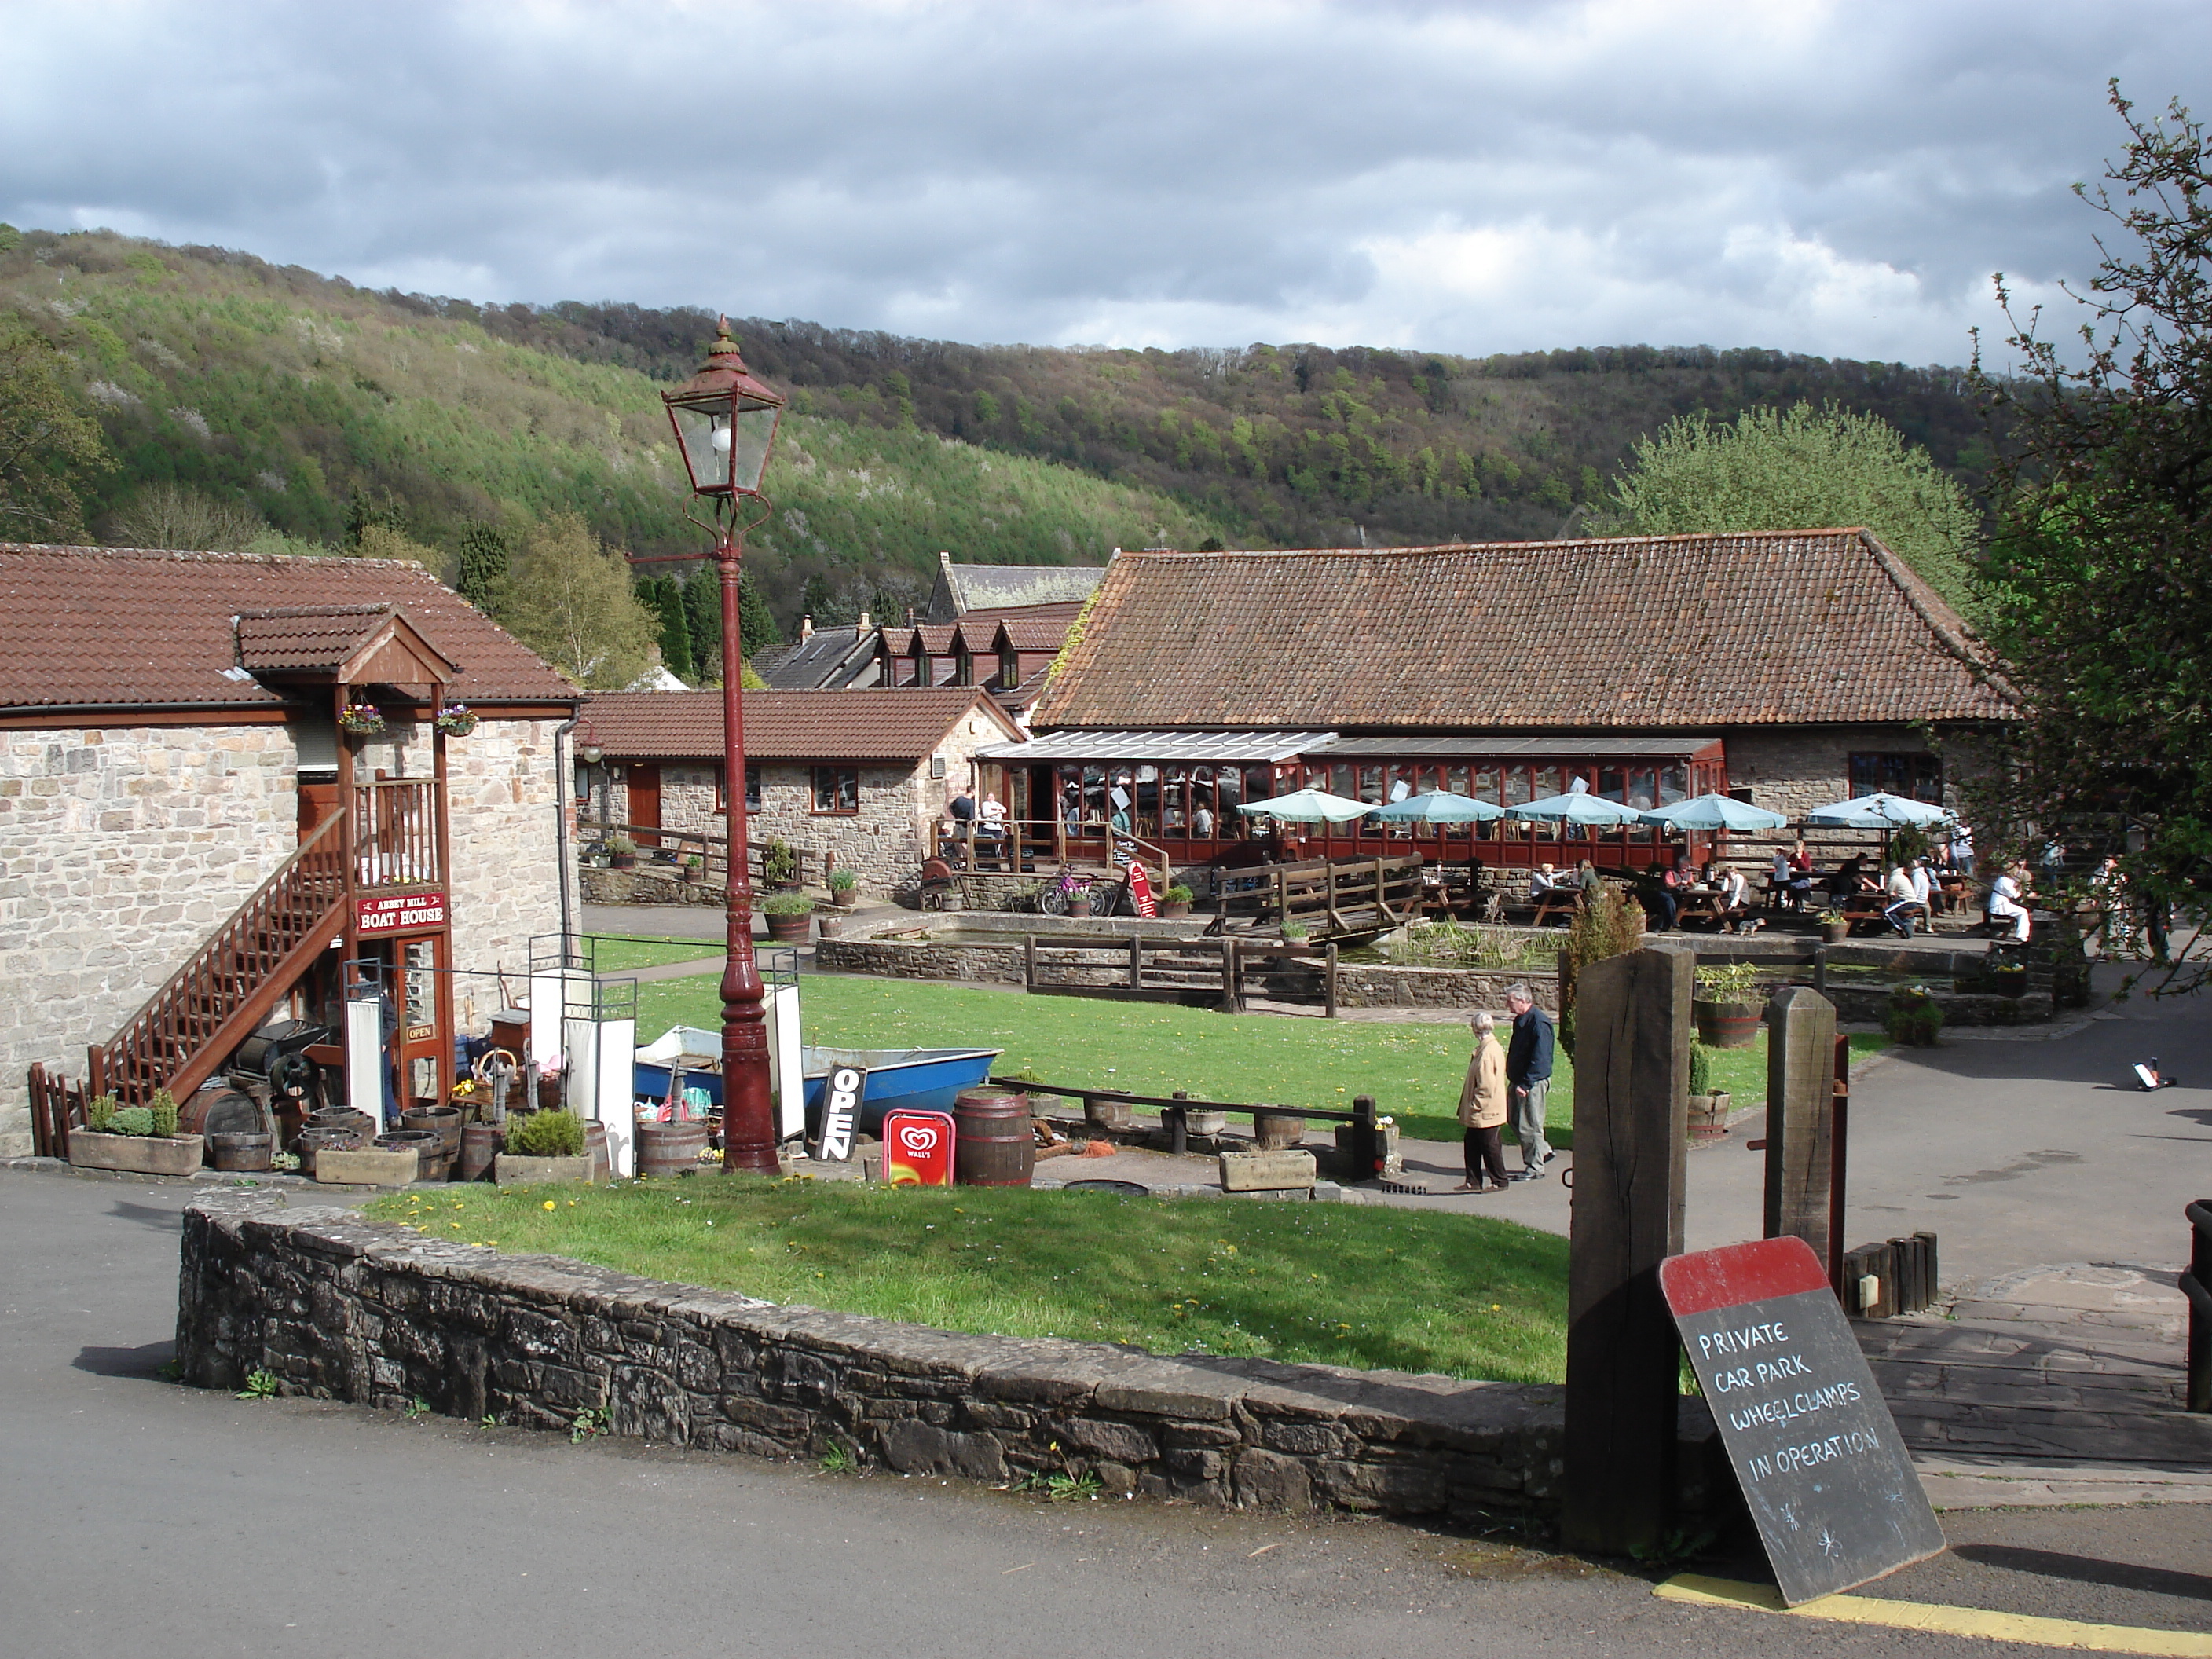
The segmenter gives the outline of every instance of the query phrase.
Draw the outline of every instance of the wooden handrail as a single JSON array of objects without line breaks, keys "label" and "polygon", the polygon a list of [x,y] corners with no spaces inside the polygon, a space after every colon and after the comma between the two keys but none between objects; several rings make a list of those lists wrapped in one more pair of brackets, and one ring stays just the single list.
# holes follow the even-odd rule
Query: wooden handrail
[{"label": "wooden handrail", "polygon": [[[580,831],[580,851],[586,851],[617,834],[635,842],[640,851],[672,851],[679,862],[696,848],[702,861],[702,875],[710,878],[719,865],[726,874],[727,837],[699,831],[617,823],[583,824]],[[801,885],[823,885],[836,867],[834,853],[796,846],[790,848],[797,860],[796,878]],[[748,839],[749,871],[757,884],[765,885],[765,843]]]},{"label": "wooden handrail", "polygon": [[325,822],[213,933],[106,1043],[89,1048],[88,1072],[93,1092],[112,1092],[127,1103],[143,1103],[159,1087],[181,1099],[198,1085],[252,1030],[326,945],[342,919],[346,888],[346,814],[336,814]]}]

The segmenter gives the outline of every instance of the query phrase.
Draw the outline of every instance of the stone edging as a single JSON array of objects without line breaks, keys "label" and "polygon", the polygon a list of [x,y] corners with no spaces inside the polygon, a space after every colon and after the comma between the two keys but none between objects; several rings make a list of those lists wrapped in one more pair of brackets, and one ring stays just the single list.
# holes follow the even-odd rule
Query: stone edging
[{"label": "stone edging", "polygon": [[[280,1193],[234,1193],[195,1199],[184,1213],[177,1354],[187,1382],[234,1389],[257,1369],[275,1374],[283,1391],[396,1408],[418,1398],[447,1415],[563,1429],[585,1410],[605,1411],[612,1432],[674,1444],[790,1460],[843,1448],[862,1465],[1002,1482],[1033,1473],[1095,1474],[1105,1492],[1297,1511],[1320,1508],[1463,1517],[1557,1512],[1564,1406],[1560,1389],[1198,1356],[1164,1358],[1101,1344],[963,1334],[637,1278],[570,1261],[434,1241],[338,1207],[291,1206]],[[1704,1402],[1684,1401],[1680,1452],[1684,1508],[1735,1502]]]}]

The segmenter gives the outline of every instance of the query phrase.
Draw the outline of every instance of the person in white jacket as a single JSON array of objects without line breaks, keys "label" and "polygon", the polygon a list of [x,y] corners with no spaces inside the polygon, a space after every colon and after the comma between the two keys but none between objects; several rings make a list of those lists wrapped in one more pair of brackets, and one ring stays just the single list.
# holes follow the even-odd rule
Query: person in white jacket
[{"label": "person in white jacket", "polygon": [[1886,884],[1887,899],[1883,915],[1891,926],[1906,938],[1913,937],[1915,920],[1928,914],[1924,888],[1916,884],[1917,860],[1906,859],[1892,870]]}]

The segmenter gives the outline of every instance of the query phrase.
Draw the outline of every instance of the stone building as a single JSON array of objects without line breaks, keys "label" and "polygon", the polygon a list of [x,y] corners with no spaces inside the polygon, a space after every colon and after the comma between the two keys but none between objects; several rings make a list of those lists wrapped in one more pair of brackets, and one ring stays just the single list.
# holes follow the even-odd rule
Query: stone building
[{"label": "stone building", "polygon": [[[1021,740],[1021,728],[988,694],[974,687],[857,690],[757,690],[743,693],[750,840],[756,844],[775,838],[820,853],[873,890],[887,890],[911,882],[953,793],[975,783],[973,757],[979,748]],[[641,844],[652,842],[653,831],[690,831],[720,837],[724,832],[721,692],[595,694],[584,707],[582,728],[604,757],[577,781],[586,820],[631,825]]]},{"label": "stone building", "polygon": [[[1311,786],[1375,804],[1436,787],[1510,805],[1580,787],[1642,807],[1721,789],[1787,815],[1877,788],[1951,805],[1984,738],[2013,713],[1959,614],[1865,529],[1840,529],[1391,549],[1214,553],[1121,552],[1109,568],[1076,641],[1030,714],[1036,742],[984,755],[985,777],[1041,835],[1062,827],[1082,854],[1117,806],[1180,864],[1245,861],[1251,848],[1239,805]],[[1601,864],[1644,863],[1657,850],[1650,828],[1565,833],[1544,826],[1395,828],[1361,820],[1312,832],[1313,852],[1345,857],[1406,849],[1409,836],[1443,854],[1506,865],[1586,855]]]},{"label": "stone building", "polygon": [[[451,1083],[452,966],[526,970],[531,939],[562,932],[573,911],[562,749],[579,693],[542,660],[411,562],[0,544],[0,1150],[28,1150],[27,1070],[34,1063],[126,1094],[191,1088],[272,1013],[320,1018],[337,993],[344,963],[382,964],[420,1005],[410,1010],[407,1061],[426,1093]],[[380,710],[385,730],[357,736],[340,730],[348,705]],[[435,712],[460,703],[477,723],[465,737],[441,729]]]}]

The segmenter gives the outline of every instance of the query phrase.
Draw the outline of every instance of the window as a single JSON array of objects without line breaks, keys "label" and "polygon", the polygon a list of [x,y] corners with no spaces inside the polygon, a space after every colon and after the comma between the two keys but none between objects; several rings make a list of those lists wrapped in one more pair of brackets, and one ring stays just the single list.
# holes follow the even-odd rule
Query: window
[{"label": "window", "polygon": [[813,812],[817,815],[848,815],[859,812],[858,769],[850,767],[817,766],[811,769]]},{"label": "window", "polygon": [[1940,805],[1942,793],[1942,773],[1940,757],[1929,753],[1854,753],[1849,756],[1850,796],[1857,797],[1880,791]]},{"label": "window", "polygon": [[[762,775],[759,768],[748,764],[746,770],[746,790],[745,810],[748,813],[757,813],[762,808]],[[727,803],[725,774],[719,765],[714,771],[714,787],[715,791],[714,812],[726,815]]]}]

